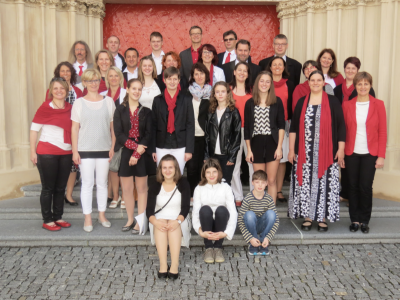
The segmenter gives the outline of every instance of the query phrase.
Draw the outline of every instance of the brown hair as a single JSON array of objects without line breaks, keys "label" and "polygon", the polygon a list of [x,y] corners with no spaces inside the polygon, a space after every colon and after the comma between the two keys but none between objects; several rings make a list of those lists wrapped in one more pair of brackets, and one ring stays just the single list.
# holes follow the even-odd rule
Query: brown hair
[{"label": "brown hair", "polygon": [[99,51],[98,51],[95,56],[95,67],[99,72],[100,70],[100,69],[97,63],[99,58],[99,55],[102,53],[106,53],[108,55],[111,65],[111,66],[115,66],[115,63],[114,58],[109,50],[104,49]]},{"label": "brown hair", "polygon": [[174,60],[175,60],[179,63],[178,64],[177,68],[180,69],[181,65],[181,61],[180,57],[177,53],[173,51],[170,51],[168,52],[163,56],[162,61],[162,69],[164,70],[167,68],[164,65],[168,56],[172,56]]},{"label": "brown hair", "polygon": [[368,81],[372,87],[373,81],[372,77],[368,72],[362,71],[364,72],[358,72],[355,76],[353,80],[353,82],[354,88],[360,81],[364,80]]},{"label": "brown hair", "polygon": [[157,167],[156,174],[156,178],[157,182],[161,183],[164,182],[164,177],[162,173],[162,166],[163,162],[168,161],[172,161],[174,164],[175,170],[175,174],[173,178],[173,180],[176,184],[182,177],[179,165],[176,159],[173,155],[169,154],[166,154],[166,155],[162,157]]},{"label": "brown hair", "polygon": [[203,186],[207,184],[208,182],[205,176],[206,170],[210,168],[216,168],[218,172],[217,184],[222,182],[223,174],[221,166],[218,160],[214,158],[208,158],[204,163],[202,168],[201,171],[201,180],[199,184],[201,186]]},{"label": "brown hair", "polygon": [[84,46],[85,48],[86,56],[85,60],[88,65],[93,63],[93,59],[91,51],[89,47],[85,41],[79,40],[80,41],[76,41],[72,46],[69,53],[68,60],[71,64],[74,64],[76,61],[75,50],[75,46],[78,44],[80,44]]},{"label": "brown hair", "polygon": [[255,171],[252,176],[252,181],[258,180],[267,181],[267,176],[266,172],[262,170],[257,170],[259,171]]},{"label": "brown hair", "polygon": [[254,83],[253,89],[252,92],[252,97],[256,106],[260,104],[261,103],[261,99],[258,85],[260,80],[263,75],[267,75],[270,77],[271,81],[270,90],[269,88],[268,95],[266,101],[266,106],[268,106],[272,105],[276,103],[276,96],[274,86],[272,74],[268,71],[261,71],[258,75]]},{"label": "brown hair", "polygon": [[77,75],[75,69],[72,64],[67,61],[66,61],[58,64],[54,71],[54,77],[61,77],[60,74],[61,67],[64,66],[68,67],[71,73],[71,77],[70,82],[71,85],[75,85],[76,83]]},{"label": "brown hair", "polygon": [[64,88],[66,92],[66,98],[69,92],[69,86],[67,82],[64,78],[58,77],[56,77],[52,79],[49,86],[49,90],[48,99],[52,99],[53,97],[53,93],[52,95],[54,83],[57,82],[61,84]]},{"label": "brown hair", "polygon": [[282,73],[282,78],[287,79],[289,78],[290,74],[287,69],[286,66],[286,62],[282,57],[276,56],[275,57],[271,59],[267,67],[267,70],[272,73],[271,67],[273,62],[274,61],[278,59],[282,60],[284,67],[284,69]]},{"label": "brown hair", "polygon": [[144,75],[142,69],[143,62],[146,60],[150,60],[152,63],[153,67],[153,71],[152,75],[153,79],[157,79],[157,71],[155,63],[151,55],[143,57],[140,61],[138,71],[138,79],[142,82],[144,83],[145,79],[144,80]]},{"label": "brown hair", "polygon": [[218,106],[218,101],[215,96],[215,90],[217,86],[223,86],[226,88],[227,92],[227,106],[232,112],[235,108],[235,101],[233,98],[232,91],[230,88],[229,84],[223,81],[220,81],[216,83],[212,89],[210,98],[209,111],[210,113],[214,113],[216,110]]},{"label": "brown hair", "polygon": [[322,50],[318,56],[317,61],[319,71],[320,70],[322,70],[321,61],[320,63],[321,58],[325,53],[329,53],[331,55],[333,62],[330,67],[328,72],[328,76],[332,78],[336,78],[340,73],[337,70],[337,65],[336,56],[333,50],[328,48],[326,48]]},{"label": "brown hair", "polygon": [[[134,79],[130,79],[127,84],[126,90],[128,90],[131,86],[133,83],[138,82],[142,85],[143,88],[143,83],[137,78],[132,78]],[[125,97],[124,97],[122,105],[126,106],[129,101],[129,95],[130,94],[126,93]]]},{"label": "brown hair", "polygon": [[196,62],[192,67],[190,76],[189,85],[191,85],[195,82],[194,75],[195,70],[197,70],[200,72],[205,74],[205,84],[208,84],[210,81],[210,73],[206,66],[202,63],[200,62]]},{"label": "brown hair", "polygon": [[166,79],[172,76],[177,75],[178,75],[178,79],[182,78],[180,77],[180,73],[179,69],[172,66],[164,70],[163,74],[163,78]]}]

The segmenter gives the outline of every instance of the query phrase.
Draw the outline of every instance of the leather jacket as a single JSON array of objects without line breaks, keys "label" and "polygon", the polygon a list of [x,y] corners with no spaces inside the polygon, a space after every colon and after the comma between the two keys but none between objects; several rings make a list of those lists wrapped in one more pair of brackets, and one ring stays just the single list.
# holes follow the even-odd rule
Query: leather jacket
[{"label": "leather jacket", "polygon": [[205,153],[204,160],[214,156],[215,152],[217,138],[219,133],[219,138],[221,153],[221,155],[228,155],[228,160],[235,164],[238,151],[239,151],[241,140],[241,116],[236,108],[232,111],[227,107],[221,118],[220,125],[218,122],[217,112],[211,113],[209,112],[206,119],[205,134]]}]

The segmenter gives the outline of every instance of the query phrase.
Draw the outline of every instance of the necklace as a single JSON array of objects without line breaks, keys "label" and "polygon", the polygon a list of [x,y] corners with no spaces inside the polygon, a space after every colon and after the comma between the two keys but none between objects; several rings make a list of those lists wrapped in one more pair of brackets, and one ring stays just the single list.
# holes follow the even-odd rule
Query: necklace
[{"label": "necklace", "polygon": [[54,101],[55,100],[52,101],[55,106],[59,109],[64,109],[65,107],[65,103],[64,101],[64,106],[62,108],[58,107]]}]

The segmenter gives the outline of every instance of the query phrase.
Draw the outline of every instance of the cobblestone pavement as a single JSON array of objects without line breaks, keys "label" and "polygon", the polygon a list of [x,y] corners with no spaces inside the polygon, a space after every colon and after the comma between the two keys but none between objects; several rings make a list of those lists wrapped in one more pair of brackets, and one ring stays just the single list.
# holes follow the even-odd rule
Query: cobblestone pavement
[{"label": "cobblestone pavement", "polygon": [[76,247],[0,248],[0,299],[18,299],[22,300],[39,299],[380,299],[400,299],[400,244],[368,244],[358,245],[270,246],[271,255],[267,257],[249,257],[244,247],[225,247],[226,263],[207,265],[202,260],[202,247],[194,247],[190,249],[183,248],[181,254],[180,277],[177,281],[157,279],[158,258],[154,247]]}]

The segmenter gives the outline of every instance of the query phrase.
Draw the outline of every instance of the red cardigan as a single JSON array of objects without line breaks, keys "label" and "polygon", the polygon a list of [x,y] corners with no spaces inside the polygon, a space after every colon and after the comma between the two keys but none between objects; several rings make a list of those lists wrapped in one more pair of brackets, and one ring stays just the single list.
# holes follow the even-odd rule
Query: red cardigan
[{"label": "red cardigan", "polygon": [[[75,92],[77,97],[76,99],[77,99],[83,96],[83,94],[81,90],[77,87],[73,85],[72,86]],[[46,95],[45,101],[47,100],[51,100],[51,98],[48,98],[49,90],[47,90]]]},{"label": "red cardigan", "polygon": [[[370,102],[366,124],[368,150],[371,155],[385,158],[387,135],[387,129],[386,112],[383,100],[379,100],[370,95]],[[345,154],[349,156],[353,154],[354,150],[357,129],[356,114],[356,108],[357,96],[355,98],[343,104],[344,117],[346,126],[346,133]]]}]

